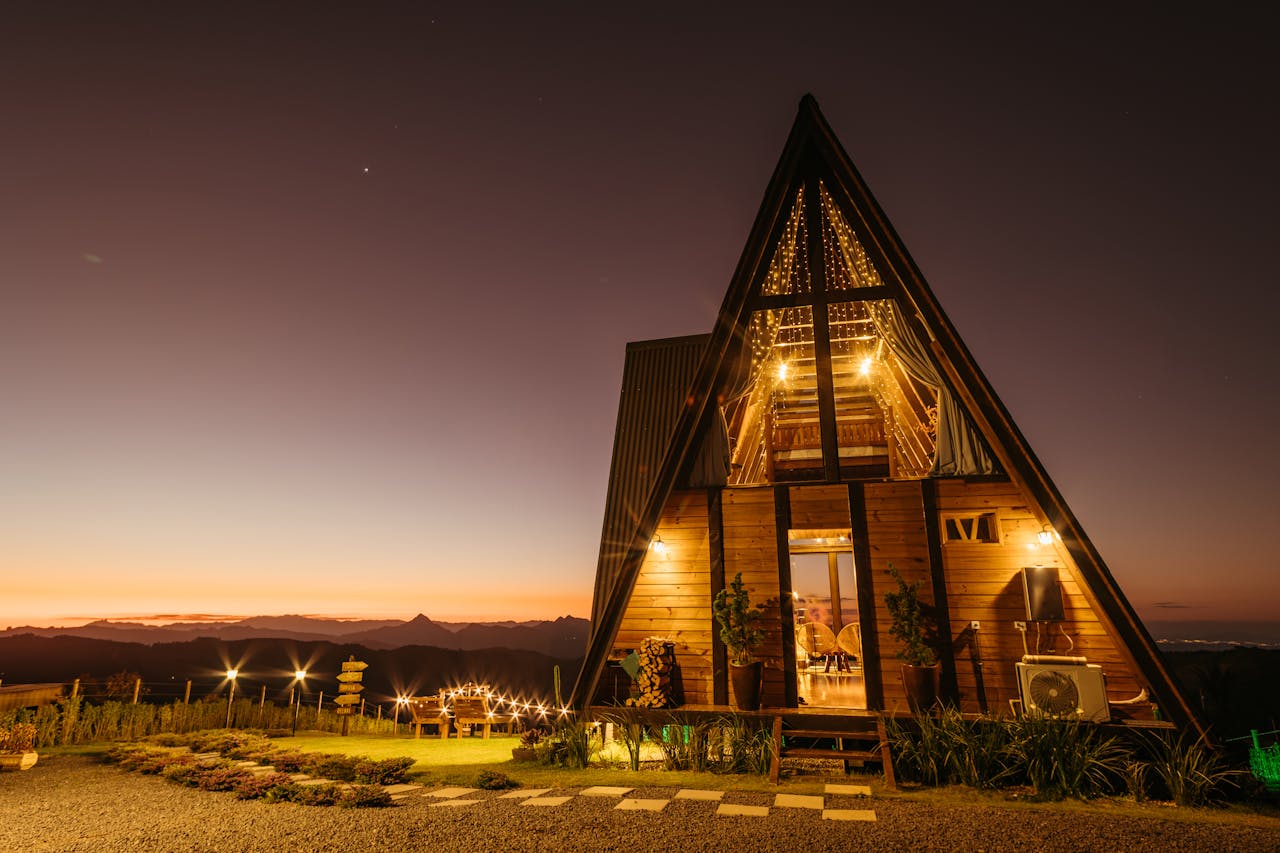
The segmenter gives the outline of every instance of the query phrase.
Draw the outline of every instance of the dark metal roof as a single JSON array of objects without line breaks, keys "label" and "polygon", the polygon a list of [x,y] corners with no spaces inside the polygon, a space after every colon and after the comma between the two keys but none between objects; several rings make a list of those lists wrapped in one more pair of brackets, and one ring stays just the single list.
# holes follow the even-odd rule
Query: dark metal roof
[{"label": "dark metal roof", "polygon": [[592,610],[593,633],[603,607],[617,582],[622,564],[630,547],[681,410],[690,392],[691,385],[710,334],[629,343],[627,345]]}]

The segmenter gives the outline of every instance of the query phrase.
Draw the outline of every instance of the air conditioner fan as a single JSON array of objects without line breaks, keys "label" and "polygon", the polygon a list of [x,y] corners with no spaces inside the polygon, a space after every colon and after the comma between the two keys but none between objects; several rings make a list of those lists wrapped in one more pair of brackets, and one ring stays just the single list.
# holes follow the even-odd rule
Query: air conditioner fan
[{"label": "air conditioner fan", "polygon": [[1034,675],[1028,685],[1031,698],[1035,706],[1045,713],[1056,715],[1075,713],[1079,706],[1079,692],[1073,680],[1062,672],[1054,670],[1047,670]]}]

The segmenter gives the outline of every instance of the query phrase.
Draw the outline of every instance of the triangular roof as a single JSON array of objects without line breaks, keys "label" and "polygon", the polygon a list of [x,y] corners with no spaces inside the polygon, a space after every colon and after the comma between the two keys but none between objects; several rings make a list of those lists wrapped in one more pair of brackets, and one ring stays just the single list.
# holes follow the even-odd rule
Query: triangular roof
[{"label": "triangular roof", "polygon": [[801,99],[797,115],[679,413],[629,538],[613,530],[617,543],[626,542],[609,577],[598,577],[591,641],[572,697],[576,706],[584,705],[598,681],[665,503],[699,447],[700,428],[708,424],[717,390],[726,380],[730,357],[746,323],[750,299],[768,272],[772,252],[786,226],[795,192],[807,183],[821,181],[879,273],[884,294],[896,300],[920,341],[925,343],[966,414],[995,455],[1002,470],[1037,501],[1060,536],[1111,625],[1154,691],[1156,700],[1175,723],[1198,725],[1192,710],[1166,668],[1154,644],[1103,561],[947,317],[913,260],[809,94]]}]

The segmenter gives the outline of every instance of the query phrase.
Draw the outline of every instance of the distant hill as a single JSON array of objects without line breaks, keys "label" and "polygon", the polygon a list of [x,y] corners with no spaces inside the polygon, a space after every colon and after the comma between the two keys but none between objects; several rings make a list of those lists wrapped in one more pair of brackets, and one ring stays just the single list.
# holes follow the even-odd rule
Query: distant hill
[{"label": "distant hill", "polygon": [[0,631],[0,639],[28,635],[43,637],[65,636],[118,642],[150,644],[187,642],[201,638],[213,638],[226,641],[256,639],[281,639],[359,643],[369,648],[390,649],[412,645],[465,650],[503,648],[535,651],[554,657],[570,659],[584,655],[589,631],[589,621],[569,615],[552,620],[452,623],[434,621],[421,613],[410,620],[342,620],[293,615],[252,617],[241,620],[221,622],[190,622],[153,626],[132,622],[94,621],[78,627],[46,628],[23,626]]},{"label": "distant hill", "polygon": [[414,645],[377,649],[356,644],[271,638],[227,641],[209,638],[173,643],[145,644],[69,636],[43,637],[27,634],[0,638],[0,676],[6,684],[70,681],[80,677],[85,694],[94,696],[108,676],[121,670],[139,674],[151,699],[182,698],[187,679],[193,680],[192,701],[225,690],[225,669],[234,666],[240,670],[236,691],[242,695],[258,697],[265,686],[268,700],[287,701],[297,667],[308,670],[304,694],[315,698],[322,689],[329,696],[336,694],[339,665],[351,655],[370,664],[363,679],[370,703],[390,703],[396,695],[434,694],[438,689],[468,682],[485,683],[504,693],[549,700],[553,694],[553,668],[560,665],[563,693],[569,693],[581,662],[581,653],[571,658],[558,658],[536,651],[499,648],[460,650]]}]

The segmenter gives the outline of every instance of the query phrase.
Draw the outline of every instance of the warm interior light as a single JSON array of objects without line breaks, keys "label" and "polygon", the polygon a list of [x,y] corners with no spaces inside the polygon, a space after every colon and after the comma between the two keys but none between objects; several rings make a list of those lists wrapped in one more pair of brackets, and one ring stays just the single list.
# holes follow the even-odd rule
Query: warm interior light
[{"label": "warm interior light", "polygon": [[659,535],[655,534],[655,536],[649,547],[655,554],[661,558],[665,558],[668,552],[668,548]]},{"label": "warm interior light", "polygon": [[865,357],[860,364],[859,371],[861,375],[866,376],[871,373],[873,366],[873,359],[870,357]]},{"label": "warm interior light", "polygon": [[789,363],[785,361],[781,361],[777,366],[775,372],[776,379],[780,382],[785,382],[789,375]]}]

